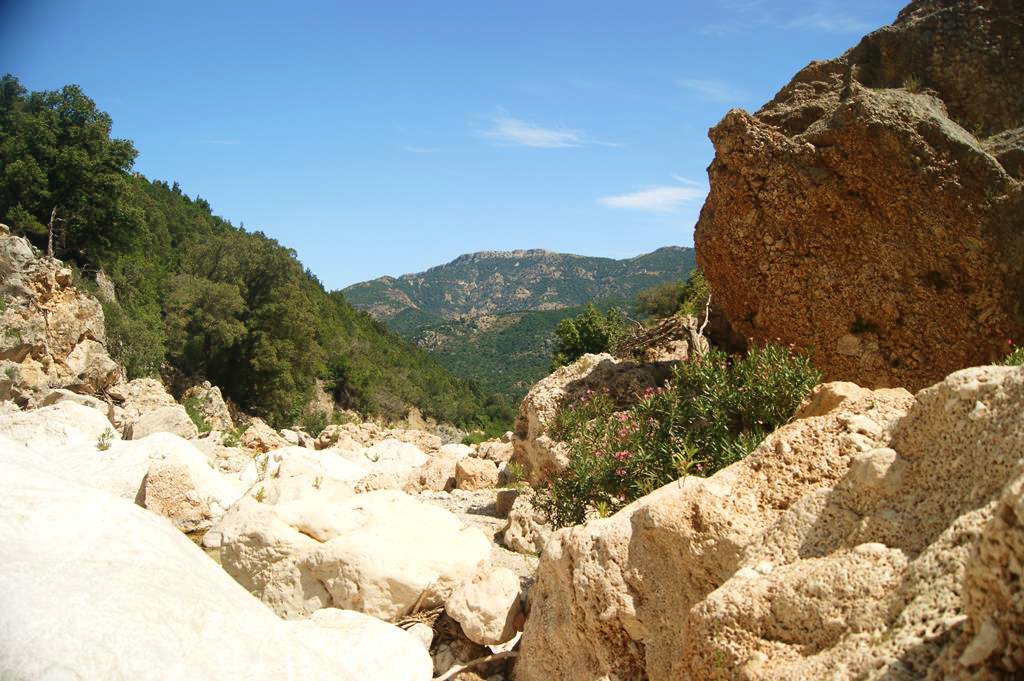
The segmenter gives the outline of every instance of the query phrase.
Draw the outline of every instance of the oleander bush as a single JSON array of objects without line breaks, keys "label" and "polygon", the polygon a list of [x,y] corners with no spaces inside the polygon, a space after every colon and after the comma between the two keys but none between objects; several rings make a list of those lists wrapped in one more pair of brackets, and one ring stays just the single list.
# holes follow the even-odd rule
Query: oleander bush
[{"label": "oleander bush", "polygon": [[583,522],[590,512],[606,515],[684,475],[708,476],[749,454],[772,431],[788,422],[805,396],[820,379],[820,373],[811,365],[809,354],[777,345],[752,346],[745,356],[731,356],[714,348],[703,356],[680,364],[666,387],[646,390],[628,410],[618,410],[606,393],[589,391],[575,403],[562,406],[551,427],[552,436],[568,445],[569,469],[549,481],[546,489],[541,491],[539,503],[553,525],[564,526]]}]

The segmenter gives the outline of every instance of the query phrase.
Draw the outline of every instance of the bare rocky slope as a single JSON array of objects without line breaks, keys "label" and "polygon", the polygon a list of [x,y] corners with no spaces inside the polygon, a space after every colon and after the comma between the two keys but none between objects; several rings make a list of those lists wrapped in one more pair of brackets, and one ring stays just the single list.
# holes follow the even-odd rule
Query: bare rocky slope
[{"label": "bare rocky slope", "polygon": [[717,155],[709,170],[711,189],[694,236],[699,260],[721,308],[740,335],[761,340],[777,339],[814,348],[815,360],[828,379],[850,380],[866,386],[896,385],[919,389],[960,368],[992,361],[1006,354],[1007,339],[1024,339],[1024,190],[1021,160],[1024,156],[1024,5],[1015,0],[949,2],[924,0],[909,4],[894,23],[871,34],[838,59],[811,63],[755,115],[733,109],[710,133]]}]

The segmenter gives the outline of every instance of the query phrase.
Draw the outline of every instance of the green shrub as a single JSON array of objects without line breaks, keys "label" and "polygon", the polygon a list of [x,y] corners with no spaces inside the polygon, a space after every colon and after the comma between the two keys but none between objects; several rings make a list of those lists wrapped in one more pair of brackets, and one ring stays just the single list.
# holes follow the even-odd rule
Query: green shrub
[{"label": "green shrub", "polygon": [[204,418],[200,410],[200,399],[195,396],[185,398],[181,403],[189,417],[197,427],[199,433],[205,433],[210,431],[211,427]]},{"label": "green shrub", "polygon": [[231,448],[240,446],[240,439],[242,430],[239,427],[234,430],[228,431],[223,434],[221,440],[221,444],[222,446]]},{"label": "green shrub", "polygon": [[575,318],[562,320],[556,329],[557,342],[552,362],[553,368],[569,364],[586,354],[609,352],[624,334],[627,328],[625,318],[619,310],[612,308],[603,316],[593,304],[588,304],[583,312]]},{"label": "green shrub", "polygon": [[318,410],[304,413],[300,421],[300,426],[308,433],[313,436],[317,436],[329,425],[330,417],[327,411]]},{"label": "green shrub", "polygon": [[710,293],[710,289],[701,269],[695,268],[690,274],[681,292],[681,302],[678,310],[681,314],[703,318]]},{"label": "green shrub", "polygon": [[1011,339],[1008,343],[1011,349],[1010,354],[1003,360],[1002,364],[1009,366],[1020,366],[1024,365],[1024,346],[1015,346]]},{"label": "green shrub", "polygon": [[100,451],[105,451],[109,449],[114,438],[115,433],[112,429],[108,427],[97,437],[96,445],[96,449]]},{"label": "green shrub", "polygon": [[799,404],[821,377],[806,354],[797,354],[777,345],[751,348],[745,357],[732,357],[714,349],[700,359],[680,364],[668,386],[647,390],[632,407],[620,412],[606,394],[589,392],[577,403],[563,407],[552,422],[552,436],[569,444],[569,466],[565,473],[549,481],[548,488],[540,494],[539,505],[554,525],[565,526],[582,522],[590,509],[611,514],[630,502],[685,474],[708,476],[747,455],[771,432],[789,420]]}]

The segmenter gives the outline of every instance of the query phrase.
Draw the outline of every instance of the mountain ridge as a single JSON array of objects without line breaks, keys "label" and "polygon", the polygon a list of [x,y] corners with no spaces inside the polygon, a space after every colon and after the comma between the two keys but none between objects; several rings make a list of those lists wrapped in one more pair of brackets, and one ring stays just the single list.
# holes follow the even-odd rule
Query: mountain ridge
[{"label": "mountain ridge", "polygon": [[[623,259],[555,252],[542,249],[519,249],[507,251],[480,251],[463,254],[446,263],[415,273],[380,277],[348,286],[341,291],[352,305],[387,323],[409,309],[418,311],[436,321],[456,319],[463,316],[571,308],[602,298],[630,299],[641,290],[668,280],[685,278],[694,265],[693,248],[678,246],[664,246],[653,251]],[[429,320],[423,319],[416,325],[422,328]]]}]

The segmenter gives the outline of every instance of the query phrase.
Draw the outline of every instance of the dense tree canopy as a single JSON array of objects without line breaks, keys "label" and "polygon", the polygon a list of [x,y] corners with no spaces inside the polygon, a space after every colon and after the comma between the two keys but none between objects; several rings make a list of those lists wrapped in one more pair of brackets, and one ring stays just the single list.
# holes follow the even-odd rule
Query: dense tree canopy
[{"label": "dense tree canopy", "polygon": [[54,253],[79,269],[83,286],[91,285],[90,275],[103,269],[116,285],[117,301],[104,301],[110,347],[132,377],[155,374],[167,367],[214,382],[239,405],[278,424],[291,423],[309,399],[316,379],[322,379],[342,405],[368,413],[400,418],[413,405],[427,415],[468,427],[506,426],[512,415],[507,405],[482,394],[473,384],[456,379],[419,349],[349,305],[340,292],[329,292],[297,261],[295,253],[259,232],[248,232],[213,214],[207,200],[187,197],[179,186],[129,173],[136,154],[130,141],[110,138],[111,120],[75,85],[56,92],[28,92],[9,74],[0,81],[0,216],[10,226],[44,248],[52,226]]}]

